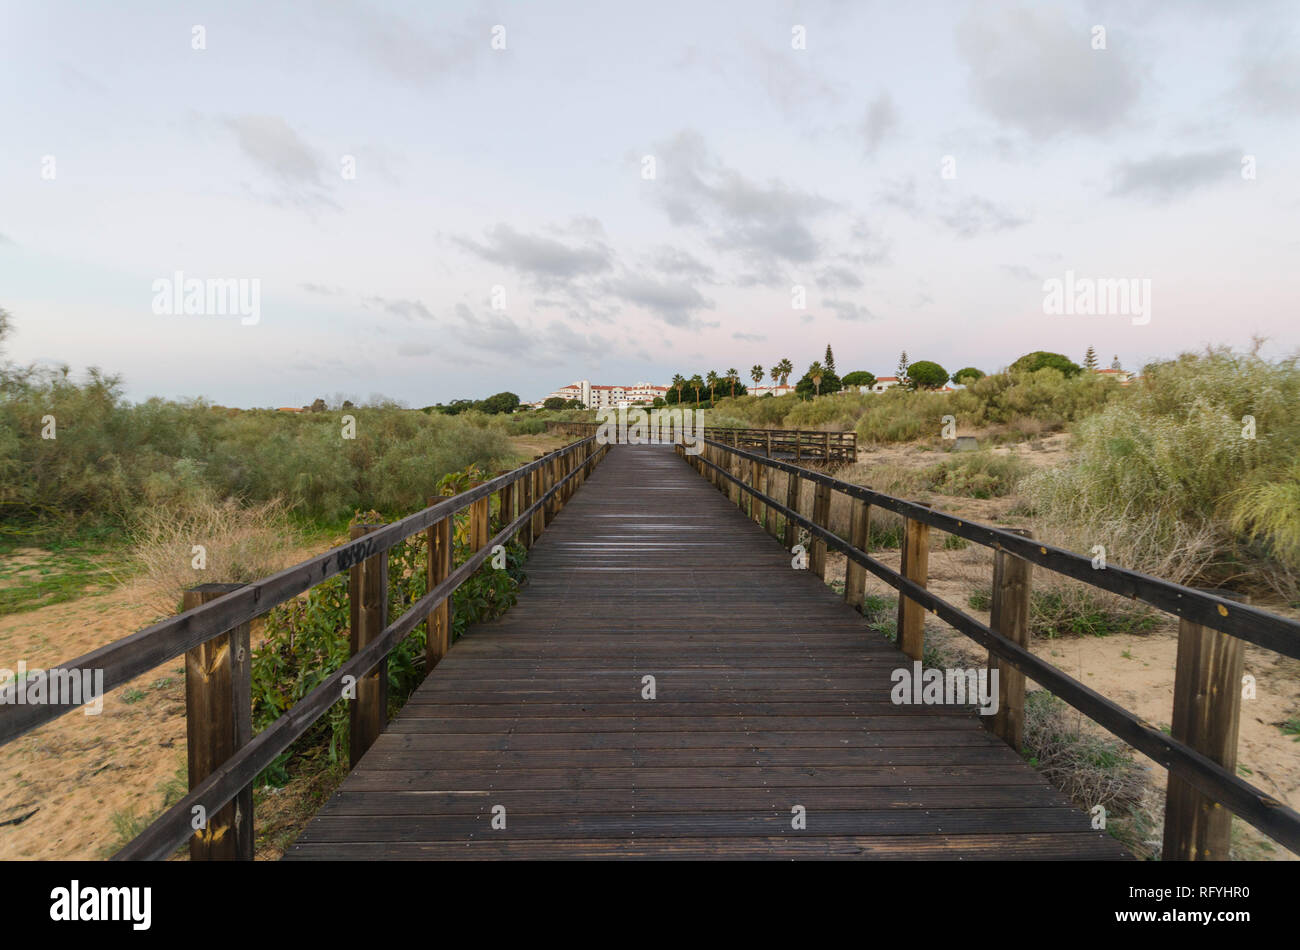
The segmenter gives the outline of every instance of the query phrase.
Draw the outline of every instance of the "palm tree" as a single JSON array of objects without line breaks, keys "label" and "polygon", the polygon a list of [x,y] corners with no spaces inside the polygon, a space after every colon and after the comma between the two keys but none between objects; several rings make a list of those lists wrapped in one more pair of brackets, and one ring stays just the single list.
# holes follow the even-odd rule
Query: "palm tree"
[{"label": "palm tree", "polygon": [[696,404],[700,403],[700,391],[705,387],[705,382],[698,373],[692,376],[688,382],[687,385],[694,389],[696,396]]},{"label": "palm tree", "polygon": [[788,379],[793,371],[793,365],[788,358],[783,358],[778,365],[781,372],[781,385],[784,386],[788,385]]},{"label": "palm tree", "polygon": [[727,372],[726,377],[730,384],[731,388],[730,394],[733,399],[735,396],[735,387],[739,380],[739,374],[738,370],[734,368],[730,368]]},{"label": "palm tree", "polygon": [[774,388],[779,384],[781,372],[779,364],[772,367],[770,373]]},{"label": "palm tree", "polygon": [[825,370],[820,361],[815,361],[809,368],[807,375],[809,376],[814,385],[816,395],[819,396],[820,386]]},{"label": "palm tree", "polygon": [[675,374],[672,380],[672,386],[677,392],[679,405],[681,402],[681,395],[683,387],[686,385],[686,379],[680,374]]},{"label": "palm tree", "polygon": [[762,366],[758,364],[754,364],[751,368],[750,377],[756,388],[761,384],[764,375],[764,371]]},{"label": "palm tree", "polygon": [[707,383],[710,389],[711,399],[711,403],[715,401],[715,391],[717,383],[721,380],[716,371],[709,371],[706,377]]}]

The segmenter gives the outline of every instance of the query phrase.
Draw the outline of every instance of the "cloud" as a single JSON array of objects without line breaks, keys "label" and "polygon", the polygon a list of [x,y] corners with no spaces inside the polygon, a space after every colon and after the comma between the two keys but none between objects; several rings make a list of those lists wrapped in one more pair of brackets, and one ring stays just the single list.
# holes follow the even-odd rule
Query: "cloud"
[{"label": "cloud", "polygon": [[714,301],[706,297],[689,282],[664,280],[642,275],[629,274],[603,282],[603,291],[651,312],[671,326],[686,328],[698,328],[705,325],[693,317],[696,312],[703,309],[714,309]]},{"label": "cloud", "polygon": [[424,303],[418,300],[388,299],[377,296],[365,297],[365,303],[377,305],[387,312],[408,319],[419,319],[432,321],[436,319],[434,315]]},{"label": "cloud", "polygon": [[770,98],[782,112],[790,116],[802,114],[804,106],[810,103],[838,102],[839,96],[835,88],[822,77],[811,65],[807,51],[761,47],[752,52],[752,60],[760,83]]},{"label": "cloud", "polygon": [[599,336],[579,333],[566,324],[553,321],[540,331],[519,323],[503,312],[494,310],[480,316],[462,302],[453,308],[454,319],[447,324],[448,333],[458,342],[473,349],[492,354],[500,366],[500,357],[526,358],[531,365],[557,365],[578,360],[597,365],[601,358],[611,356],[615,350],[611,342]]},{"label": "cloud", "polygon": [[763,334],[755,334],[736,332],[732,334],[732,338],[738,341],[745,342],[766,342],[767,336]]},{"label": "cloud", "polygon": [[225,125],[235,133],[240,148],[250,160],[269,175],[287,184],[302,185],[316,185],[320,183],[324,166],[319,157],[281,117],[268,115],[246,115],[225,119]]},{"label": "cloud", "polygon": [[1005,9],[980,5],[956,28],[957,47],[968,68],[973,101],[1000,122],[1023,131],[1040,140],[1067,133],[1101,134],[1121,124],[1140,95],[1140,80],[1121,43],[1117,48],[1114,34],[1107,36],[1107,50],[1093,50],[1090,25],[1067,21],[1059,9],[1013,7]]},{"label": "cloud", "polygon": [[859,128],[863,139],[865,150],[868,156],[873,155],[887,136],[898,126],[898,115],[896,107],[888,94],[883,92],[869,104]]},{"label": "cloud", "polygon": [[343,290],[324,285],[310,282],[304,282],[299,285],[301,289],[310,293],[327,296],[336,296],[344,294]]},{"label": "cloud", "polygon": [[530,278],[540,286],[553,286],[558,282],[610,270],[614,255],[609,247],[598,241],[589,241],[585,244],[571,245],[550,237],[524,234],[505,223],[498,223],[486,233],[486,241],[481,243],[464,237],[452,237],[453,243],[489,262],[503,266]]},{"label": "cloud", "polygon": [[831,299],[822,299],[822,306],[833,311],[838,319],[846,321],[866,321],[878,319],[877,315],[865,307],[850,301]]},{"label": "cloud", "polygon": [[890,207],[912,214],[918,213],[920,209],[917,193],[917,183],[913,176],[906,179],[887,182],[884,190],[877,193],[875,202]]},{"label": "cloud", "polygon": [[258,169],[274,183],[279,191],[268,196],[258,196],[277,204],[287,204],[305,208],[325,206],[338,207],[325,193],[324,164],[320,156],[281,117],[269,115],[244,115],[223,119],[223,125],[232,132],[241,151]]},{"label": "cloud", "polygon": [[1180,154],[1162,154],[1145,160],[1119,164],[1114,170],[1115,181],[1109,193],[1114,196],[1135,195],[1162,201],[1184,194],[1204,185],[1228,180],[1240,172],[1242,153],[1241,149],[1228,148]]},{"label": "cloud", "polygon": [[838,203],[778,181],[755,182],[711,156],[701,135],[688,129],[657,148],[659,174],[652,190],[654,198],[673,225],[697,229],[719,251],[739,254],[753,272],[740,281],[776,284],[785,280],[781,264],[811,262],[821,254],[822,246],[811,226],[820,217],[839,208]]},{"label": "cloud", "polygon": [[472,75],[478,59],[490,53],[489,35],[483,21],[457,29],[446,23],[446,17],[437,17],[437,30],[425,23],[409,20],[372,4],[335,1],[326,7],[335,15],[324,24],[348,51],[402,81],[416,86],[431,86],[451,77]]},{"label": "cloud", "polygon": [[939,214],[939,220],[959,236],[965,238],[1012,229],[1028,223],[1028,219],[998,206],[986,199],[976,196],[972,196],[951,205]]},{"label": "cloud", "polygon": [[1019,279],[1028,280],[1039,280],[1038,275],[1027,266],[1016,264],[1002,265],[1002,269],[1011,275]]},{"label": "cloud", "polygon": [[[1244,52],[1240,68],[1240,75],[1235,92],[1237,100],[1250,111],[1264,115],[1293,116],[1300,112],[1300,46],[1296,42],[1294,32],[1257,34]],[[1273,31],[1274,25],[1271,21],[1269,31]]]},{"label": "cloud", "polygon": [[689,253],[678,248],[667,246],[661,246],[654,249],[647,259],[652,267],[660,273],[708,283],[716,283],[716,275],[713,268]]},{"label": "cloud", "polygon": [[417,357],[430,355],[435,352],[435,348],[432,344],[424,343],[407,342],[398,345],[396,349],[397,355],[403,357]]},{"label": "cloud", "polygon": [[859,288],[863,286],[863,280],[850,268],[838,265],[831,265],[822,270],[818,277],[818,284],[831,288]]}]

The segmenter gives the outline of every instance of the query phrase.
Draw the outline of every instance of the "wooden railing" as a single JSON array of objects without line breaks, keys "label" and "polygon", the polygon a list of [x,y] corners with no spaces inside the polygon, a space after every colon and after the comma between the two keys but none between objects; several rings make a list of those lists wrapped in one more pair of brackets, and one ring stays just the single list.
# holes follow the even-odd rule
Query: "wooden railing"
[{"label": "wooden railing", "polygon": [[[1232,813],[1295,852],[1300,852],[1300,814],[1236,775],[1237,732],[1243,688],[1243,642],[1248,642],[1293,658],[1300,658],[1300,623],[1243,604],[1226,595],[1200,591],[1113,565],[1095,568],[1091,559],[1034,540],[1030,533],[988,527],[715,440],[708,440],[702,455],[688,455],[680,443],[675,450],[788,548],[795,545],[799,528],[811,535],[810,569],[824,578],[826,550],[836,550],[848,558],[844,600],[861,608],[867,572],[898,590],[898,645],[911,659],[922,660],[925,612],[930,612],[989,650],[989,666],[998,668],[1002,699],[997,717],[985,723],[1020,753],[1026,676],[1168,770],[1163,856],[1165,860],[1227,860]],[[1138,600],[1180,618],[1171,730],[1169,735],[1029,652],[1028,634],[1031,572],[1034,565],[1112,593]],[[990,625],[986,625],[926,590],[929,532],[932,527],[996,551]],[[905,520],[899,573],[885,566],[867,552],[871,506],[894,512]],[[848,539],[833,533],[828,526],[832,494],[846,495],[852,505]],[[813,485],[812,513],[800,512],[801,483]],[[779,472],[785,476],[784,502],[776,497]]]},{"label": "wooden railing", "polygon": [[[587,437],[388,525],[357,525],[349,542],[265,579],[242,585],[207,584],[186,593],[182,613],[58,666],[57,671],[102,673],[105,693],[185,653],[189,792],[116,855],[116,859],[166,859],[190,837],[192,859],[253,859],[252,781],[340,699],[349,699],[351,760],[355,763],[384,728],[387,711],[385,663],[390,652],[420,624],[427,622],[426,675],[450,649],[450,599],[453,592],[482,566],[495,548],[517,537],[530,546],[609,450]],[[251,735],[249,622],[343,571],[350,571],[351,635],[349,659],[256,736]],[[387,551],[421,531],[428,535],[428,592],[392,623],[387,616]],[[0,746],[78,707],[73,703],[16,704],[8,697],[0,709]],[[468,508],[472,553],[461,565],[452,566],[452,518]],[[499,495],[499,531],[490,535],[489,510],[492,495]]]},{"label": "wooden railing", "polygon": [[[769,458],[789,458],[797,462],[820,463],[854,463],[857,458],[856,432],[800,429],[737,428],[704,426],[702,437],[719,441],[735,447],[760,452]],[[547,421],[547,432],[578,438],[596,435],[599,423]],[[666,412],[676,407],[667,407]]]}]

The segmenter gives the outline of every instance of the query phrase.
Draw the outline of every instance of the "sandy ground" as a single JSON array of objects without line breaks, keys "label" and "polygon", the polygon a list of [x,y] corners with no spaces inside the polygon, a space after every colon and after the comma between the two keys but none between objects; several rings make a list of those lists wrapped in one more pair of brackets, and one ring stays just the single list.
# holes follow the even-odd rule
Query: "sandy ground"
[{"label": "sandy ground", "polygon": [[[0,858],[97,858],[116,841],[113,816],[151,815],[162,802],[161,786],[185,768],[184,659],[179,657],[105,696],[102,714],[91,716],[73,712],[6,745],[0,768],[0,840]],[[0,617],[0,667],[14,669],[20,658],[32,667],[48,667],[120,638],[154,620],[153,610],[140,604],[129,587],[29,612]]]}]

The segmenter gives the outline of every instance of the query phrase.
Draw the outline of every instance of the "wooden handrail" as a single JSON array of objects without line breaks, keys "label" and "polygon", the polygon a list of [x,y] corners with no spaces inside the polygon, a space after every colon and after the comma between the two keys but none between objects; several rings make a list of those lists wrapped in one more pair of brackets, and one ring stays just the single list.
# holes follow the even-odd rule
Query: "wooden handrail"
[{"label": "wooden handrail", "polygon": [[[1189,743],[1174,738],[1031,653],[1027,647],[992,629],[799,512],[756,490],[705,455],[686,457],[697,470],[733,484],[811,535],[897,590],[901,594],[940,618],[1134,748],[1160,763],[1173,775],[1210,800],[1220,804],[1293,851],[1300,852],[1300,814],[1244,780],[1196,748],[1195,736]],[[1182,609],[1181,617],[1208,615],[1214,622],[1197,623],[1291,656],[1300,655],[1300,624],[1217,596],[1114,566],[1094,571],[1089,559],[1012,533],[967,522],[923,506],[710,440],[706,445],[716,452],[741,456],[882,507],[996,550],[1005,551],[1102,589],[1120,592],[1171,612],[1168,603]],[[1166,841],[1166,858],[1175,859],[1192,851],[1184,841],[1175,847]],[[1117,585],[1100,580],[1107,575],[1121,578]],[[1090,577],[1077,570],[1080,564],[1099,577]]]}]

